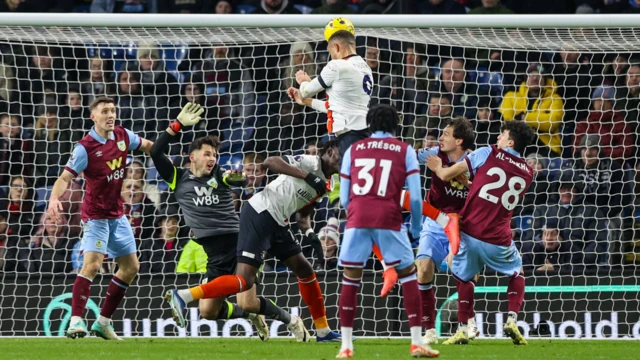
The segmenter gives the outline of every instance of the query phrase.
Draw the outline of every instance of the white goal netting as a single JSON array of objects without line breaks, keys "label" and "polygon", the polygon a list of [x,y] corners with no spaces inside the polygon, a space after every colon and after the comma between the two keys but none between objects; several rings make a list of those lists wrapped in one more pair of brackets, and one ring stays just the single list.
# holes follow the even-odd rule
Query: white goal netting
[{"label": "white goal netting", "polygon": [[[635,28],[548,28],[361,28],[356,21],[358,54],[366,58],[374,73],[373,103],[392,103],[403,115],[398,134],[415,147],[434,146],[449,118],[465,116],[474,124],[477,147],[495,143],[502,122],[525,121],[536,131],[536,144],[525,155],[537,174],[512,222],[514,239],[524,258],[528,288],[520,324],[527,337],[640,338],[639,265],[640,244],[634,228],[640,219],[636,206],[640,103],[640,35]],[[223,166],[242,164],[249,177],[249,187],[235,190],[239,207],[270,180],[259,164],[268,155],[314,153],[328,138],[325,115],[291,103],[284,91],[295,84],[295,72],[301,68],[314,77],[329,60],[321,28],[159,27],[90,27],[40,26],[0,26],[0,307],[0,336],[61,336],[70,318],[71,287],[82,260],[79,247],[83,177],[75,179],[63,199],[64,217],[57,223],[44,214],[52,185],[61,172],[75,143],[92,128],[87,106],[94,97],[105,95],[117,100],[119,124],[153,141],[189,100],[207,109],[197,127],[183,132],[168,152],[177,166],[187,166],[189,142],[202,135],[217,135],[222,141],[218,162]],[[166,288],[192,286],[202,281],[206,259],[201,248],[191,241],[174,198],[148,158],[134,151],[128,159],[129,173],[123,187],[126,214],[134,228],[140,252],[141,271],[114,318],[117,333],[126,336],[248,336],[251,327],[245,321],[216,322],[200,320],[197,308],[190,308],[187,330],[177,330],[161,297]],[[317,262],[309,244],[301,242],[320,277],[331,327],[338,328],[337,305],[341,279],[335,262],[341,231],[345,219],[336,190],[315,209],[312,226],[326,246],[324,263]],[[382,281],[380,265],[372,258],[365,271],[356,324],[356,336],[408,336],[398,287],[386,300],[379,297]],[[502,325],[506,311],[506,281],[487,268],[476,287],[476,316],[482,336],[503,336]],[[299,295],[295,276],[274,260],[268,260],[260,279],[259,292],[295,313],[302,313],[308,328],[313,322]],[[445,269],[436,275],[437,330],[448,335],[456,321],[456,286]],[[95,282],[87,309],[87,318],[96,318],[115,265],[108,261]],[[272,323],[272,335],[286,336],[286,328]],[[430,184],[430,174],[423,168],[425,192]]]}]

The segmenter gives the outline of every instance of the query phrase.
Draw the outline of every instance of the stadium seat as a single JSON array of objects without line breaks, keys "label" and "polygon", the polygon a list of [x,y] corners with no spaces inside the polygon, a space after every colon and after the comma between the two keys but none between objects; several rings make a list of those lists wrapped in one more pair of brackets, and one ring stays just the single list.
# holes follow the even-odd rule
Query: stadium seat
[{"label": "stadium seat", "polygon": [[513,219],[514,224],[515,222],[515,226],[514,230],[519,233],[524,233],[530,230],[532,230],[533,226],[533,216],[527,215],[523,215],[525,216],[514,216]]},{"label": "stadium seat", "polygon": [[232,167],[239,165],[241,166],[242,164],[243,159],[242,155],[233,155],[228,153],[224,153],[219,156],[218,161],[219,164],[222,168],[227,169],[232,169]]},{"label": "stadium seat", "polygon": [[46,186],[48,187],[44,187],[36,188],[35,193],[36,191],[36,200],[35,205],[36,209],[40,210],[44,210],[46,207],[47,202],[50,198],[53,186]]},{"label": "stadium seat", "polygon": [[178,67],[182,60],[186,57],[188,53],[188,49],[186,45],[164,45],[161,50],[161,57],[165,65],[166,70],[173,75],[180,82],[184,81],[178,70]]},{"label": "stadium seat", "polygon": [[249,14],[255,11],[256,9],[256,7],[251,5],[242,4],[237,6],[237,13],[240,14]]},{"label": "stadium seat", "polygon": [[242,124],[233,124],[230,129],[223,130],[223,143],[220,152],[227,152],[234,154],[242,153],[244,143],[251,139],[255,130],[255,118],[250,118],[245,120]]}]

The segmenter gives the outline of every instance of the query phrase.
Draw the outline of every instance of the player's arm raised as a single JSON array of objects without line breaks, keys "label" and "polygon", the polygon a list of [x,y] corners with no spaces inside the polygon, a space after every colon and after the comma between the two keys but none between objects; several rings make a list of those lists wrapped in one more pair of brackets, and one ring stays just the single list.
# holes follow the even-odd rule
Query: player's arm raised
[{"label": "player's arm raised", "polygon": [[53,186],[47,211],[48,214],[58,221],[60,216],[59,211],[64,209],[59,199],[64,193],[73,179],[85,170],[88,164],[88,158],[86,150],[83,145],[76,145],[62,173]]},{"label": "player's arm raised", "polygon": [[172,139],[184,126],[191,126],[196,124],[200,121],[200,117],[204,110],[198,104],[187,103],[178,116],[177,121],[172,122],[168,128],[158,138],[156,142],[152,144],[149,152],[158,171],[161,176],[173,191],[175,187],[177,179],[177,168],[174,167],[170,159],[163,153]]},{"label": "player's arm raised", "polygon": [[291,176],[303,180],[313,188],[320,197],[326,193],[326,184],[321,178],[310,172],[305,171],[295,166],[290,164],[290,162],[293,157],[286,156],[286,157],[271,156],[264,161],[263,166],[268,169],[276,173]]}]

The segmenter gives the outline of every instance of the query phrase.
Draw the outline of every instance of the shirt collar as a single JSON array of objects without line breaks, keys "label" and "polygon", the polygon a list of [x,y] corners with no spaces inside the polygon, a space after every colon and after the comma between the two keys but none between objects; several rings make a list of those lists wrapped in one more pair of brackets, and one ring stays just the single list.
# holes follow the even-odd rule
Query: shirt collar
[{"label": "shirt collar", "polygon": [[512,155],[519,157],[521,157],[520,153],[511,148],[504,148],[502,150]]},{"label": "shirt collar", "polygon": [[[95,129],[95,125],[94,127],[92,127],[89,134],[90,134],[90,136],[94,138],[94,139],[102,144],[105,144],[107,140],[100,136]],[[109,140],[115,140],[115,136],[113,131],[111,131],[109,136]]]},{"label": "shirt collar", "polygon": [[387,132],[379,131],[374,132],[376,133],[371,134],[370,138],[387,138],[392,137],[392,134],[391,134]]},{"label": "shirt collar", "polygon": [[356,54],[351,54],[346,56],[342,59],[345,60],[355,56],[359,56]]}]

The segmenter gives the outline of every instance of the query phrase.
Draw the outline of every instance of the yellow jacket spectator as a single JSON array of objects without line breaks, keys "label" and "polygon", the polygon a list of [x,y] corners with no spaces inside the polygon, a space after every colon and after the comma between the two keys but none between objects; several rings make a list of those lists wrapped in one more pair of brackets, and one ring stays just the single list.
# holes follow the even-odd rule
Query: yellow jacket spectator
[{"label": "yellow jacket spectator", "polygon": [[527,81],[522,83],[518,91],[510,91],[505,95],[499,110],[505,121],[518,120],[524,120],[536,132],[539,147],[546,146],[548,150],[538,149],[538,153],[546,154],[550,150],[557,154],[561,154],[561,138],[559,130],[564,115],[562,98],[557,93],[557,85],[553,80],[545,75],[542,65],[538,64],[531,64],[527,70]]},{"label": "yellow jacket spectator", "polygon": [[190,240],[185,246],[180,257],[176,270],[176,273],[205,273],[206,271],[207,260],[208,258],[202,246],[197,243],[193,240]]}]

